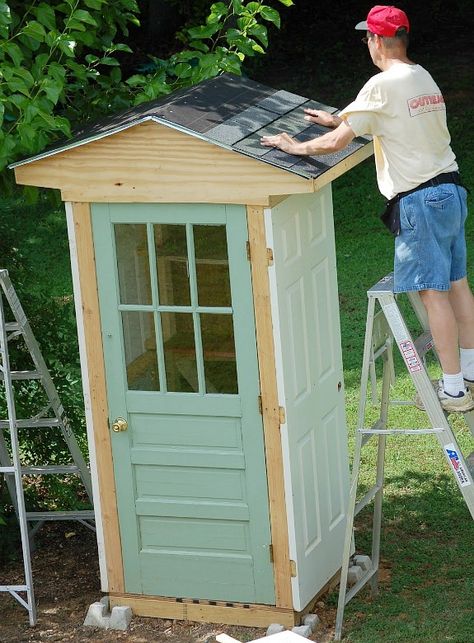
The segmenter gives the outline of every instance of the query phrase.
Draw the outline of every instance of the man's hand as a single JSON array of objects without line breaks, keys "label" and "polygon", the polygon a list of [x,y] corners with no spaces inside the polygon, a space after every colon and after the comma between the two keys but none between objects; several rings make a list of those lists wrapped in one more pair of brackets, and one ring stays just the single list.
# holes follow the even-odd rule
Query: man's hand
[{"label": "man's hand", "polygon": [[311,122],[327,127],[335,128],[340,124],[342,119],[326,111],[322,110],[318,110],[307,108],[304,109],[305,114],[304,119]]},{"label": "man's hand", "polygon": [[299,143],[289,136],[287,133],[283,132],[283,133],[277,135],[271,136],[264,136],[259,140],[263,146],[271,147],[275,147],[289,154],[298,154],[298,149]]}]

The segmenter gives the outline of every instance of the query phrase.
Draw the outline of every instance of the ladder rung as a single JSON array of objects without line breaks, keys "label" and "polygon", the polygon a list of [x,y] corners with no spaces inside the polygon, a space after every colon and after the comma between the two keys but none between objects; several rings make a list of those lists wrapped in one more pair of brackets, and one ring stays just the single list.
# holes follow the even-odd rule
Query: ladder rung
[{"label": "ladder rung", "polygon": [[[11,371],[10,376],[12,380],[24,380],[37,379],[41,379],[42,375],[37,371]],[[0,373],[0,380],[4,379],[3,373]]]},{"label": "ladder rung", "polygon": [[365,495],[355,506],[354,515],[356,515],[366,506],[371,502],[378,492],[383,488],[382,485],[376,485],[370,489]]},{"label": "ladder rung", "polygon": [[365,435],[418,435],[435,434],[444,432],[446,430],[443,428],[429,428],[427,429],[358,429],[358,433],[359,432]]},{"label": "ladder rung", "polygon": [[34,512],[26,512],[26,517],[28,521],[44,521],[67,520],[94,520],[95,515],[93,510],[81,510],[77,511]]},{"label": "ladder rung", "polygon": [[77,473],[80,469],[75,465],[43,465],[45,466],[40,466],[22,467],[21,471],[23,475],[47,475],[62,474]]},{"label": "ladder rung", "polygon": [[26,585],[0,585],[0,592],[26,592],[30,590],[30,588]]},{"label": "ladder rung", "polygon": [[15,468],[12,466],[5,467],[7,466],[3,467],[0,467],[0,473],[15,473]]},{"label": "ladder rung", "polygon": [[8,322],[6,323],[5,324],[5,329],[8,331],[12,331],[21,330],[21,326],[20,325],[18,322]]},{"label": "ladder rung", "polygon": [[378,570],[378,568],[374,568],[367,571],[366,573],[347,593],[345,597],[345,605],[359,592]]},{"label": "ladder rung", "polygon": [[[60,425],[59,419],[55,418],[29,418],[31,419],[16,420],[16,428],[43,428],[56,426]],[[9,421],[0,421],[0,428],[9,428]]]},{"label": "ladder rung", "polygon": [[418,337],[414,342],[414,344],[419,356],[422,358],[433,348],[434,344],[431,333],[428,329]]}]

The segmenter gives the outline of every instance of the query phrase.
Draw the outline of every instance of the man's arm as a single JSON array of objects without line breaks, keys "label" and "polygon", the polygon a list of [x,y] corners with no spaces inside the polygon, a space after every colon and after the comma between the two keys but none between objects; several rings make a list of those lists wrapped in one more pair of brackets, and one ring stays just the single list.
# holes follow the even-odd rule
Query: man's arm
[{"label": "man's arm", "polygon": [[[354,132],[345,120],[339,119],[340,123],[335,129],[323,135],[305,142],[297,142],[286,133],[282,133],[274,136],[262,136],[261,141],[262,146],[275,147],[285,152],[290,154],[311,156],[316,155],[328,154],[342,150],[352,141],[355,136]],[[314,123],[318,121],[311,119]]]}]

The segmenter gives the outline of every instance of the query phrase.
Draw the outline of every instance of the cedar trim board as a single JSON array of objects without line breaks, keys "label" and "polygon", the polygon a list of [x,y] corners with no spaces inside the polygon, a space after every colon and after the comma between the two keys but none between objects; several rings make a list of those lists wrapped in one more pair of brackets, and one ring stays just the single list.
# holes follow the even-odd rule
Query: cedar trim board
[{"label": "cedar trim board", "polygon": [[324,185],[372,154],[372,143],[365,145],[314,180],[304,178],[234,151],[230,151],[153,122],[146,122],[110,137],[91,143],[76,150],[70,150],[34,163],[14,168],[18,184],[61,189],[63,200],[86,202],[163,202],[244,203],[250,205],[269,205],[269,196],[312,192]]},{"label": "cedar trim board", "polygon": [[269,194],[313,192],[312,181],[242,155],[189,136],[153,122],[146,122],[107,138],[15,169],[17,183],[61,189],[64,200],[95,202],[172,202],[267,203]]},{"label": "cedar trim board", "polygon": [[110,591],[124,591],[123,565],[118,519],[109,425],[104,363],[100,322],[94,252],[89,203],[71,203],[77,251],[77,257],[83,314],[84,331],[89,379],[90,402],[92,416],[96,458],[99,464],[97,472],[98,477],[108,585]]},{"label": "cedar trim board", "polygon": [[109,593],[110,609],[116,606],[130,606],[135,616],[140,616],[201,622],[206,622],[254,627],[267,627],[271,624],[277,622],[288,628],[292,627],[296,624],[298,616],[293,610],[263,605],[232,603],[223,603],[186,599],[178,599],[127,594]]},{"label": "cedar trim board", "polygon": [[[77,252],[76,235],[76,225],[74,221],[73,205],[68,201],[65,205],[70,253],[71,267],[78,338],[83,392],[89,456],[89,466],[91,475],[93,494],[93,506],[95,518],[96,536],[98,549],[101,585],[101,591],[108,591],[108,576],[106,566],[101,500],[98,474],[97,457],[95,445],[94,426],[91,404],[91,394],[88,364],[88,356],[86,348],[86,338],[83,305]],[[75,204],[77,213],[82,208],[86,219],[89,215],[89,204]]]},{"label": "cedar trim board", "polygon": [[264,438],[267,474],[274,566],[275,595],[277,607],[293,608],[288,539],[288,530],[283,473],[283,461],[280,434],[280,413],[277,388],[268,271],[268,262],[265,233],[263,208],[247,206],[247,221],[249,233],[249,242],[256,331],[264,432]]}]

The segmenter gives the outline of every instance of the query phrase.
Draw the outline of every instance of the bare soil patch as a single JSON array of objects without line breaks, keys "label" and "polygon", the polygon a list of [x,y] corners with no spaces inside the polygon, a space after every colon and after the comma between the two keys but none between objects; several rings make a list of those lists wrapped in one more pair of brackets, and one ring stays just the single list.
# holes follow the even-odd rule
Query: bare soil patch
[{"label": "bare soil patch", "polygon": [[[89,605],[101,599],[97,550],[95,535],[88,529],[77,523],[59,523],[46,524],[36,536],[37,547],[32,557],[35,597],[37,605],[38,622],[35,627],[29,627],[27,611],[22,607],[7,593],[0,593],[0,643],[19,643],[49,641],[64,642],[101,641],[105,642],[128,641],[134,643],[152,642],[157,643],[214,643],[216,634],[224,632],[242,641],[247,641],[265,636],[265,629],[231,626],[203,623],[134,617],[128,631],[124,632],[84,627],[83,622]],[[335,614],[334,609],[320,602],[317,610],[321,623],[311,640],[323,643],[332,639]],[[20,557],[17,561],[0,564],[0,584],[20,584],[24,582],[22,562]]]}]

